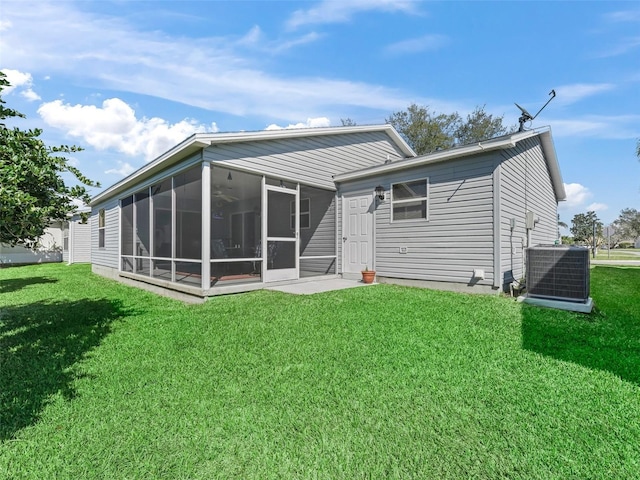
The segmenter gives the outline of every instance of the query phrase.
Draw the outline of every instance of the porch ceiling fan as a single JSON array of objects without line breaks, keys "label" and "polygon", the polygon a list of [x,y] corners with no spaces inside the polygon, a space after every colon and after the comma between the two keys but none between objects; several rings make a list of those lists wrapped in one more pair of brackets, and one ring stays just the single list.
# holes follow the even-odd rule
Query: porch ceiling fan
[{"label": "porch ceiling fan", "polygon": [[223,191],[220,186],[216,185],[212,188],[211,194],[212,198],[214,198],[222,200],[229,203],[238,200],[238,198],[228,193]]}]

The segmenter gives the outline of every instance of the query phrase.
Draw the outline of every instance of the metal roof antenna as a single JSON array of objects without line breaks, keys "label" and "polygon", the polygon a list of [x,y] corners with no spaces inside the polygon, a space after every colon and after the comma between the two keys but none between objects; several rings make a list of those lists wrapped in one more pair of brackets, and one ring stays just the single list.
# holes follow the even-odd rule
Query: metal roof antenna
[{"label": "metal roof antenna", "polygon": [[556,96],[556,92],[553,88],[549,93],[551,97],[540,109],[537,113],[533,116],[525,109],[516,103],[515,104],[521,112],[523,114],[519,118],[519,132],[525,131],[524,124],[529,121],[533,121],[540,113],[550,102]]}]

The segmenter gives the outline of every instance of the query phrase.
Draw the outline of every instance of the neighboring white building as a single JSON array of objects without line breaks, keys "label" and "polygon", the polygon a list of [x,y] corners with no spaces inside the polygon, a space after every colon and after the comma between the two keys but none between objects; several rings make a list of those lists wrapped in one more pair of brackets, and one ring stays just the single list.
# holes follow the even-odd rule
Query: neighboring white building
[{"label": "neighboring white building", "polygon": [[89,215],[90,213],[90,208],[86,207],[73,214],[68,222],[66,222],[62,231],[63,261],[69,264],[78,263],[91,263],[91,227]]},{"label": "neighboring white building", "polygon": [[13,266],[31,264],[65,262],[69,264],[76,263],[89,263],[91,259],[91,236],[90,217],[83,221],[83,214],[88,214],[91,210],[86,206],[69,217],[69,221],[63,222],[54,222],[45,229],[45,233],[38,241],[37,246],[32,249],[21,246],[12,247],[0,244],[0,266]]},{"label": "neighboring white building", "polygon": [[44,235],[39,239],[38,244],[35,248],[31,249],[21,246],[10,247],[6,245],[0,244],[0,265],[7,266],[41,263],[61,262],[63,257],[62,255],[63,237],[62,233],[63,227],[62,222],[54,222],[51,226],[46,229]]}]

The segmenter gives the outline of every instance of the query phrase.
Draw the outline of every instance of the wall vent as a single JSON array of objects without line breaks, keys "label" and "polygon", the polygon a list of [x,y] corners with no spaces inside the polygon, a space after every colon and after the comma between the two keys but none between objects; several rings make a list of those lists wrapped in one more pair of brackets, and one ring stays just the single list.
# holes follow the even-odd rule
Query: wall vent
[{"label": "wall vent", "polygon": [[583,247],[556,245],[539,245],[527,249],[527,262],[526,281],[527,293],[528,297],[585,303],[589,300],[590,288],[590,269],[589,250]]}]

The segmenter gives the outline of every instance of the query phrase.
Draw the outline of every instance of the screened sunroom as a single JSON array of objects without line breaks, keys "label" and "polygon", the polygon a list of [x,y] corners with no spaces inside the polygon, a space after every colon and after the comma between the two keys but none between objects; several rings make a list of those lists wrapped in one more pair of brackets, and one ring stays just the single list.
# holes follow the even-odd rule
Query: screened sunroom
[{"label": "screened sunroom", "polygon": [[335,175],[416,155],[390,125],[380,125],[217,133],[195,133],[95,196],[91,201],[91,264],[94,273],[160,293],[188,299],[264,288],[277,282],[288,283],[339,276],[342,236],[337,233],[342,228]]},{"label": "screened sunroom", "polygon": [[336,247],[336,192],[329,190],[204,162],[173,174],[120,199],[120,272],[131,277],[147,278],[153,283],[160,282],[201,289],[205,295],[238,291],[268,282],[297,280],[302,278],[337,274]]}]

